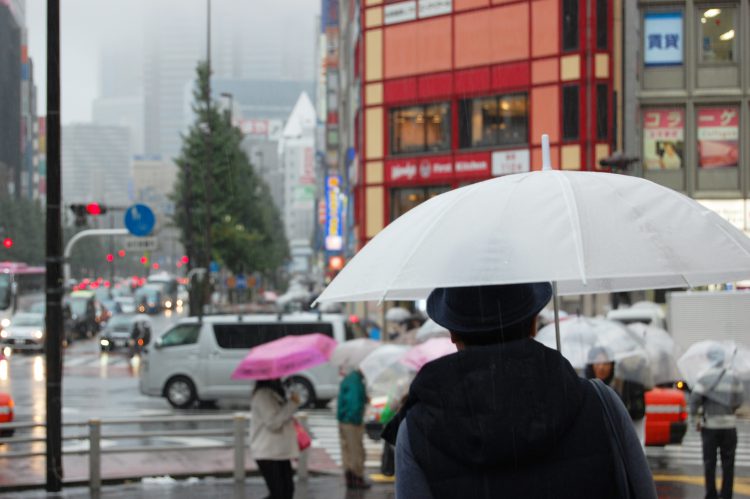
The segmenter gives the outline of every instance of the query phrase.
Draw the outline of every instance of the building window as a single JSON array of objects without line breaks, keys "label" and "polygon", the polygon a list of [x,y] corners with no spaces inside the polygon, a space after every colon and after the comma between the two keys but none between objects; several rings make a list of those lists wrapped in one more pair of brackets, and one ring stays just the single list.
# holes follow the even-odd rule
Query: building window
[{"label": "building window", "polygon": [[597,0],[597,10],[596,14],[597,18],[597,48],[600,50],[606,50],[608,47],[608,5],[610,0]]},{"label": "building window", "polygon": [[607,140],[609,136],[609,99],[608,84],[597,84],[596,90],[597,94],[597,138],[600,140]]},{"label": "building window", "polygon": [[719,168],[737,167],[739,158],[739,108],[735,106],[719,106],[717,107],[702,107],[697,109],[697,137],[699,166],[706,169]]},{"label": "building window", "polygon": [[562,40],[563,50],[578,50],[579,42],[578,0],[563,0],[562,5]]},{"label": "building window", "polygon": [[431,198],[450,190],[450,186],[444,185],[434,186],[411,188],[396,188],[391,190],[391,221],[392,221],[423,202]]},{"label": "building window", "polygon": [[569,85],[562,88],[562,106],[563,118],[562,122],[563,128],[563,139],[568,140],[574,140],[579,138],[579,115],[580,111],[579,104],[579,85]]},{"label": "building window", "polygon": [[684,153],[684,108],[651,108],[643,111],[643,163],[646,170],[673,170],[682,168]]},{"label": "building window", "polygon": [[394,109],[390,110],[391,122],[391,153],[396,154],[450,150],[450,105],[446,103],[437,103],[435,104],[425,105]]},{"label": "building window", "polygon": [[527,94],[520,93],[462,100],[459,105],[459,144],[461,148],[486,147],[524,144],[528,143],[528,103]]},{"label": "building window", "polygon": [[700,27],[700,49],[702,62],[732,62],[735,58],[735,45],[737,37],[736,29],[736,9],[724,7],[701,7],[698,12]]}]

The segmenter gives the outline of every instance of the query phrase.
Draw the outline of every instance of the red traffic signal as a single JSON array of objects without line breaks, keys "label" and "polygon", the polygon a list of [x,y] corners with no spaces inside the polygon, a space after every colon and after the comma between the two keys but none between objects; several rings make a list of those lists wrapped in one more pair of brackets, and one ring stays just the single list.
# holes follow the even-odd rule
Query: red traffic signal
[{"label": "red traffic signal", "polygon": [[114,255],[110,253],[106,255],[106,258],[107,262],[113,262],[114,258]]},{"label": "red traffic signal", "polygon": [[90,203],[86,205],[86,210],[87,214],[95,216],[105,214],[107,211],[107,207],[98,203]]},{"label": "red traffic signal", "polygon": [[3,239],[3,245],[6,249],[10,249],[13,245],[13,240],[10,238],[7,237]]},{"label": "red traffic signal", "polygon": [[147,265],[148,263],[148,258],[146,256],[142,256],[140,259],[140,263],[144,265]]},{"label": "red traffic signal", "polygon": [[183,255],[185,256],[182,256],[181,261],[182,264],[188,264],[189,262],[189,257],[187,255]]},{"label": "red traffic signal", "polygon": [[126,253],[124,249],[120,249],[118,252],[118,256],[122,258],[125,257]]}]

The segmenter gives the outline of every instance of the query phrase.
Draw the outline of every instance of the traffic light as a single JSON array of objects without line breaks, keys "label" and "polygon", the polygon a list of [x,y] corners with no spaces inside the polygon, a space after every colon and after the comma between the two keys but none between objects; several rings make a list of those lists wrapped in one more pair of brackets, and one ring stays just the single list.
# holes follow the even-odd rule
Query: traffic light
[{"label": "traffic light", "polygon": [[124,258],[126,254],[125,250],[124,249],[120,249],[118,252],[118,256],[121,258]]},{"label": "traffic light", "polygon": [[114,261],[114,255],[111,253],[110,253],[106,255],[106,258],[107,262],[111,262],[110,263]]},{"label": "traffic light", "polygon": [[140,263],[144,265],[148,265],[148,258],[146,256],[142,256],[140,259]]},{"label": "traffic light", "polygon": [[3,245],[6,249],[10,249],[13,245],[13,241],[12,238],[7,237],[3,239]]},{"label": "traffic light", "polygon": [[75,217],[75,226],[82,226],[86,225],[87,216],[99,216],[107,213],[107,206],[97,203],[90,203],[86,204],[73,204],[69,206]]}]

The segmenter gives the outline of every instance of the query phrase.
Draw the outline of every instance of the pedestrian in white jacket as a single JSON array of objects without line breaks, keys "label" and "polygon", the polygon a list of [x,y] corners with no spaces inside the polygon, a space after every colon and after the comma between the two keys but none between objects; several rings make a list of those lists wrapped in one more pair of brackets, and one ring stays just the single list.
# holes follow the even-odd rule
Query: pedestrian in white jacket
[{"label": "pedestrian in white jacket", "polygon": [[294,494],[294,485],[291,459],[299,457],[299,449],[296,432],[293,422],[293,415],[299,406],[299,396],[294,392],[287,398],[280,379],[257,381],[250,400],[251,407],[250,450],[269,489],[270,494],[269,499],[292,499]]}]

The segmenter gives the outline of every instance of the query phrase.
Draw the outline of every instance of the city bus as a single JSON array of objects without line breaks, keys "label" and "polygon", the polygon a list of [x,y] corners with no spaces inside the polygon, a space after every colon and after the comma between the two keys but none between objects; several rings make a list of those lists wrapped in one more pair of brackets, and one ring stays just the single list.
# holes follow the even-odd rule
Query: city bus
[{"label": "city bus", "polygon": [[21,310],[29,310],[34,303],[43,302],[45,298],[45,268],[40,266],[29,266],[25,263],[13,262],[0,262],[0,326],[7,327],[16,311]]}]

